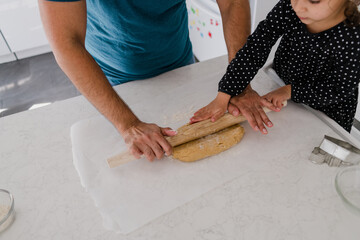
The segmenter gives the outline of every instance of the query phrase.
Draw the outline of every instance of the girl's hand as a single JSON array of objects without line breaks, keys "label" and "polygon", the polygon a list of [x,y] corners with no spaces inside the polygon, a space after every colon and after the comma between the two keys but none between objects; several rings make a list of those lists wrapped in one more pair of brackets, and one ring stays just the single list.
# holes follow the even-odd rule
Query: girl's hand
[{"label": "girl's hand", "polygon": [[283,107],[283,102],[291,98],[291,85],[288,85],[281,87],[263,96],[262,97],[262,98],[271,103],[276,107],[280,109]]},{"label": "girl's hand", "polygon": [[194,113],[194,115],[190,120],[190,124],[201,121],[211,118],[211,121],[214,122],[222,116],[224,115],[224,114],[227,110],[228,104],[231,96],[225,93],[219,92],[217,96],[211,103]]}]

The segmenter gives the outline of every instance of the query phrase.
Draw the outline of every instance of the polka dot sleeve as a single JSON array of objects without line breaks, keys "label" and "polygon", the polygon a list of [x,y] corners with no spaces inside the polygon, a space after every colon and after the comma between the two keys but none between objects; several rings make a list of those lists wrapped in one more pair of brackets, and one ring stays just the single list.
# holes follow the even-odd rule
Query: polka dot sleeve
[{"label": "polka dot sleeve", "polygon": [[235,57],[228,66],[225,74],[219,83],[218,91],[226,93],[232,96],[239,95],[247,86],[259,70],[265,63],[270,52],[273,46],[284,32],[287,16],[291,10],[290,1],[285,0],[281,0],[272,10],[262,22],[261,21],[253,34],[249,37],[243,48],[238,51]]},{"label": "polka dot sleeve", "polygon": [[336,55],[336,59],[332,61],[331,71],[326,74],[323,78],[314,77],[308,81],[292,81],[291,85],[292,87],[292,100],[296,102],[303,103],[317,109],[321,109],[325,106],[336,104],[345,100],[356,94],[358,87],[360,72],[359,73],[358,59],[360,59],[360,50],[357,45],[353,46],[349,43],[345,43],[337,47],[339,51]]}]

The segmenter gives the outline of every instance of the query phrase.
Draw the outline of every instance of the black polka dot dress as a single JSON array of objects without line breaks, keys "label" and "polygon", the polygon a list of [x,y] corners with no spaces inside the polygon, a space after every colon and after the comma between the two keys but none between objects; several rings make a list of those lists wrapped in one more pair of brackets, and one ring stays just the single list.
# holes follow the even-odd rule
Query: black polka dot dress
[{"label": "black polka dot dress", "polygon": [[314,34],[310,33],[297,16],[291,6],[290,0],[281,0],[272,10],[264,21],[260,22],[256,30],[248,39],[246,44],[236,55],[229,65],[225,74],[219,84],[219,91],[235,96],[241,93],[247,86],[259,70],[265,63],[272,47],[281,36],[282,38],[280,44],[276,52],[274,62],[274,69],[286,85],[291,84],[291,98],[294,102],[303,103],[315,109],[322,111],[345,129],[350,132],[356,110],[358,95],[358,86],[360,79],[360,27],[349,27],[341,23],[325,31]]}]

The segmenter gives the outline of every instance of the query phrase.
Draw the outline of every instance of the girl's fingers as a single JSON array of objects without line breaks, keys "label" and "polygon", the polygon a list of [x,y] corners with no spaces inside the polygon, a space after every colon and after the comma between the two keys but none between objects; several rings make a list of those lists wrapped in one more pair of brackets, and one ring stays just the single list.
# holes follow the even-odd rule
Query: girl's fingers
[{"label": "girl's fingers", "polygon": [[211,118],[211,121],[214,122],[218,120],[222,115],[223,117],[223,113],[218,113],[214,114]]},{"label": "girl's fingers", "polygon": [[274,99],[273,101],[273,105],[277,108],[279,108],[277,99]]},{"label": "girl's fingers", "polygon": [[261,101],[262,106],[266,107],[273,111],[277,111],[276,112],[280,111],[280,110],[275,104],[268,100],[264,98],[261,98],[260,103]]},{"label": "girl's fingers", "polygon": [[194,113],[194,117],[195,116],[199,115],[202,111],[202,109],[200,109]]},{"label": "girl's fingers", "polygon": [[198,114],[200,115],[194,116],[190,119],[190,123],[193,123],[205,120],[209,118],[210,118],[210,116],[203,114],[205,115]]},{"label": "girl's fingers", "polygon": [[190,123],[194,123],[200,121],[201,121],[203,113],[203,110],[201,109],[199,110],[198,111],[194,113],[193,117],[190,118]]},{"label": "girl's fingers", "polygon": [[216,119],[213,121],[216,121],[219,117],[223,115],[224,114],[220,112],[220,116],[217,116],[218,113],[214,110],[212,111],[203,109],[205,110],[201,111],[196,115],[195,115],[191,118],[190,119],[190,124],[193,123],[201,121],[208,119]]},{"label": "girl's fingers", "polygon": [[234,105],[230,103],[229,102],[228,108],[228,112],[234,116],[235,116],[235,117],[239,115],[240,113],[239,109]]},{"label": "girl's fingers", "polygon": [[276,104],[279,109],[281,110],[283,106],[282,102],[284,102],[280,99],[277,99],[277,104]]},{"label": "girl's fingers", "polygon": [[196,117],[192,117],[191,119],[190,117],[190,122],[188,123],[192,124],[195,123],[199,121]]}]

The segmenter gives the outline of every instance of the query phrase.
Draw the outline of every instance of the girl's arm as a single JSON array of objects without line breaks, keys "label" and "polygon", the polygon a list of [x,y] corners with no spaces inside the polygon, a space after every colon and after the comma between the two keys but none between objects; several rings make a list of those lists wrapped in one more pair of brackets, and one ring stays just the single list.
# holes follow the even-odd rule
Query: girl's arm
[{"label": "girl's arm", "polygon": [[[246,117],[251,127],[255,130],[260,130],[261,133],[268,134],[265,126],[272,127],[272,123],[263,110],[261,106],[265,106],[274,111],[280,111],[274,105],[262,99],[256,92],[252,90],[249,84],[260,68],[264,65],[273,46],[280,37],[285,33],[288,22],[294,12],[292,10],[291,5],[289,0],[280,0],[278,4],[273,8],[264,21],[260,22],[256,30],[248,39],[244,47],[237,52],[236,56],[229,65],[225,74],[219,84],[219,92],[227,93],[232,96],[230,105],[228,110],[235,116],[240,113]],[[242,94],[247,88],[246,94]]]},{"label": "girl's arm", "polygon": [[235,57],[228,66],[225,74],[219,84],[218,90],[233,96],[240,95],[256,74],[260,68],[264,65],[273,46],[280,37],[284,34],[287,23],[288,15],[292,13],[290,1],[288,0],[280,0],[278,4],[273,8],[267,16],[266,19],[260,22],[253,34],[251,34],[243,48],[238,51]]}]

